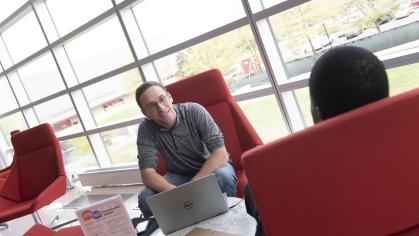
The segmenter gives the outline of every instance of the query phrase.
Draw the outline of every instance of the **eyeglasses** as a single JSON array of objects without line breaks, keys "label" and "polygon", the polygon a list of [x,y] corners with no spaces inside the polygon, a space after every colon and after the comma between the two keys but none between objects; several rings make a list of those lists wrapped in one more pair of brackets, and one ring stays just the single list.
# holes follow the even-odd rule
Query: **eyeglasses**
[{"label": "eyeglasses", "polygon": [[150,112],[153,112],[157,110],[159,104],[164,105],[164,106],[168,105],[170,101],[170,97],[166,95],[161,95],[158,100],[157,102],[151,102],[146,105],[146,110]]}]

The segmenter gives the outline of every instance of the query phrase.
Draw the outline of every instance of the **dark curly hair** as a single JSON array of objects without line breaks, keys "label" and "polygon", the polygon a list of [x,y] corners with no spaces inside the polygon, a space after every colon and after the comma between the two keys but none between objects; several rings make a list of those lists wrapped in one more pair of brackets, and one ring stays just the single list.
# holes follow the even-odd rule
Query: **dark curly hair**
[{"label": "dark curly hair", "polygon": [[389,91],[388,78],[383,63],[371,52],[362,48],[351,46],[343,46],[331,49],[321,56],[315,64],[312,70],[309,81],[309,87],[312,106],[315,105],[319,111],[322,119],[326,119],[383,98],[388,97]]}]

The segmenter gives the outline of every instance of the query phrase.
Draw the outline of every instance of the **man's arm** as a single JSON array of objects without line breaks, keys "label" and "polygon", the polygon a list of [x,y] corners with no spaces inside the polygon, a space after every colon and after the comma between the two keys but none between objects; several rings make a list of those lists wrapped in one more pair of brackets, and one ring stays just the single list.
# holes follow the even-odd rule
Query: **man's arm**
[{"label": "man's arm", "polygon": [[153,189],[154,191],[161,192],[174,188],[175,188],[175,186],[169,183],[164,177],[157,173],[155,169],[153,168],[145,168],[140,171],[141,173],[141,177],[144,185],[149,188]]},{"label": "man's arm", "polygon": [[154,141],[154,137],[152,129],[150,125],[147,125],[148,120],[144,120],[140,125],[138,131],[137,143],[138,153],[138,158],[140,170],[141,178],[145,186],[154,190],[154,191],[161,192],[176,187],[171,184],[164,178],[155,171],[158,166],[157,155],[157,149]]},{"label": "man's arm", "polygon": [[229,158],[228,154],[225,147],[223,146],[213,151],[204,164],[198,172],[192,179],[193,180],[208,175],[212,173],[219,168],[225,165],[227,162]]}]

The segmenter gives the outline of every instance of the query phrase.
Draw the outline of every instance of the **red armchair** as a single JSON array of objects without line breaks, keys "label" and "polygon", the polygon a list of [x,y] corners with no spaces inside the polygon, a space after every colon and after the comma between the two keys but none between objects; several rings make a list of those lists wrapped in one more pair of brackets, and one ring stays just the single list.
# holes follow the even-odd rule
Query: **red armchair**
[{"label": "red armchair", "polygon": [[[34,213],[44,206],[49,204],[64,194],[66,190],[66,180],[61,149],[58,141],[50,125],[48,124],[43,124],[12,135],[11,139],[14,150],[14,159],[7,177],[0,192],[0,223],[4,222],[29,214]],[[41,221],[36,214],[32,214],[37,223]]]},{"label": "red armchair", "polygon": [[74,226],[63,228],[57,231],[57,232],[43,225],[39,224],[36,224],[30,228],[23,236],[82,236],[84,235],[80,226]]},{"label": "red armchair", "polygon": [[393,234],[418,235],[419,231],[419,147],[419,89],[404,94],[379,101],[325,121],[304,130],[252,150],[243,155],[243,163],[266,235],[388,235]]},{"label": "red armchair", "polygon": [[[222,74],[218,69],[213,69],[195,75],[185,79],[166,86],[167,90],[171,93],[174,103],[191,102],[199,103],[207,109],[223,133],[225,144],[233,163],[237,178],[237,196],[242,198],[244,187],[247,183],[247,179],[241,165],[241,157],[243,152],[256,146],[262,144],[262,141],[232,96],[226,84]],[[161,160],[157,172],[164,173]]]}]

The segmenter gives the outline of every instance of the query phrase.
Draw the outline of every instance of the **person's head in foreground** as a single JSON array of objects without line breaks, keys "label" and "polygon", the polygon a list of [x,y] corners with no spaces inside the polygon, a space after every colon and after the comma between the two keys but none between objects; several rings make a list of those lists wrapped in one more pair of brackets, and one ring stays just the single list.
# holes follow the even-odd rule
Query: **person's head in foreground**
[{"label": "person's head in foreground", "polygon": [[321,121],[383,98],[388,97],[389,93],[389,89],[387,75],[383,63],[371,52],[362,48],[350,46],[343,46],[331,49],[319,58],[312,69],[309,81],[309,86],[311,102],[311,111],[314,123],[317,123]]}]

